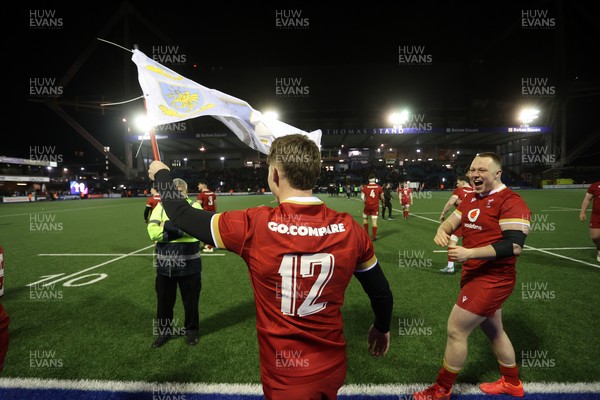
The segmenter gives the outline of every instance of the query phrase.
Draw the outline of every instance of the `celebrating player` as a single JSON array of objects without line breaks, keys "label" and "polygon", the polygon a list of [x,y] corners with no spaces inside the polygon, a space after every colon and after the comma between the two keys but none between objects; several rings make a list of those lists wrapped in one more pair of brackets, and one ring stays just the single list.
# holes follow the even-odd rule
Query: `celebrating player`
[{"label": "celebrating player", "polygon": [[447,326],[447,340],[443,363],[434,384],[423,391],[413,394],[414,400],[450,399],[453,385],[466,360],[467,354],[467,341],[470,333],[479,326],[490,340],[492,350],[497,358],[502,377],[494,382],[480,384],[480,389],[486,394],[506,394],[517,397],[524,397],[524,391],[517,366],[514,348],[503,327],[502,318],[502,304],[512,293],[516,279],[516,259],[521,253],[530,225],[530,211],[520,196],[501,183],[501,159],[496,153],[481,153],[474,158],[469,171],[474,191],[465,197],[455,212],[439,226],[434,241],[441,246],[447,246],[452,233],[462,224],[463,244],[449,249],[449,255],[454,261],[463,262],[459,296],[449,316]]},{"label": "celebrating player", "polygon": [[159,194],[153,186],[150,191],[151,191],[151,195],[148,199],[144,210],[144,219],[146,223],[148,223],[149,217],[152,212],[161,199]]},{"label": "celebrating player", "polygon": [[[202,208],[207,211],[216,212],[216,195],[213,191],[208,189],[208,186],[206,181],[203,180],[198,183],[198,188],[199,192],[197,196],[197,201],[201,204]],[[214,247],[209,244],[204,244],[203,252],[214,252]]]},{"label": "celebrating player", "polygon": [[368,235],[369,230],[368,217],[371,216],[372,232],[372,240],[375,241],[377,237],[377,221],[379,213],[379,202],[384,200],[383,193],[383,189],[378,183],[377,185],[375,176],[371,175],[369,178],[369,183],[363,186],[361,193],[361,198],[364,203],[363,212],[363,226]]},{"label": "celebrating player", "polygon": [[276,138],[272,143],[268,158],[268,185],[279,205],[274,208],[267,206],[217,213],[193,209],[172,189],[170,172],[165,164],[155,160],[149,167],[149,177],[156,180],[168,215],[179,228],[205,242],[240,255],[247,264],[254,292],[260,360],[260,373],[265,399],[335,399],[346,377],[346,349],[341,312],[345,291],[352,277],[356,277],[369,297],[375,317],[367,338],[369,353],[374,356],[384,356],[389,347],[393,297],[386,278],[376,258],[371,240],[350,214],[335,212],[311,193],[321,170],[320,151],[317,145],[305,135],[293,134]]},{"label": "celebrating player", "polygon": [[600,181],[597,181],[589,186],[582,202],[580,214],[579,218],[581,222],[586,222],[586,211],[591,201],[593,201],[592,211],[590,219],[589,228],[590,236],[597,249],[597,261],[600,262]]},{"label": "celebrating player", "polygon": [[407,220],[409,215],[409,208],[413,203],[413,196],[412,189],[408,187],[408,182],[400,185],[398,189],[397,188],[399,202],[402,208],[404,219]]},{"label": "celebrating player", "polygon": [[[469,178],[466,176],[461,176],[457,178],[456,187],[446,204],[445,204],[438,221],[443,222],[448,211],[453,207],[458,207],[463,199],[468,193],[474,192],[469,183]],[[456,231],[451,234],[448,246],[449,248],[454,247],[462,236],[462,230],[460,225]],[[448,255],[448,263],[446,267],[440,270],[443,273],[447,273],[451,274],[454,273],[454,262]]]}]

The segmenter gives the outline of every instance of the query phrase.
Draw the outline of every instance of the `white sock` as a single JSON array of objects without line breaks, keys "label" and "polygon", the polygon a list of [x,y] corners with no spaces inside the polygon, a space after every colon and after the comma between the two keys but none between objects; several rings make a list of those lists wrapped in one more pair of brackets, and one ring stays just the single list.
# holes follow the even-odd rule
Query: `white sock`
[{"label": "white sock", "polygon": [[448,263],[448,268],[454,268],[454,262],[450,261]]}]

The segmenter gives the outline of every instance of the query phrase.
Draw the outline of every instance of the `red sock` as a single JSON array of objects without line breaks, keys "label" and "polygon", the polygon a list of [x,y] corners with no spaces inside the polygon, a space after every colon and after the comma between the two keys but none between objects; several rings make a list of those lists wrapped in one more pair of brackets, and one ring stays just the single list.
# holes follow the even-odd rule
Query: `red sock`
[{"label": "red sock", "polygon": [[515,364],[516,365],[510,367],[500,364],[500,369],[501,373],[504,377],[506,382],[517,387],[520,383],[518,366]]},{"label": "red sock", "polygon": [[368,235],[368,226],[369,228],[368,222],[367,224],[363,224],[364,228]]},{"label": "red sock", "polygon": [[448,392],[450,391],[459,373],[460,372],[453,372],[447,369],[446,369],[445,365],[438,371],[438,376],[436,380],[437,383]]},{"label": "red sock", "polygon": [[377,228],[378,227],[372,227],[372,234],[374,239],[376,238]]}]

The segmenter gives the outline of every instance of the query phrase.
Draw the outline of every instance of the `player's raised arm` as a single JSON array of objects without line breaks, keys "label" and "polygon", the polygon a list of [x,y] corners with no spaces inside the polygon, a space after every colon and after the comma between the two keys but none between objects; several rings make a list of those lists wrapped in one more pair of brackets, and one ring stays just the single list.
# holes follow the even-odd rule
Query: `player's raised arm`
[{"label": "player's raised arm", "polygon": [[215,246],[211,231],[211,220],[214,213],[192,207],[181,193],[175,186],[169,168],[163,163],[159,161],[153,161],[150,165],[148,173],[150,178],[156,182],[156,188],[161,196],[161,201],[166,213],[173,224],[183,231],[205,243]]}]

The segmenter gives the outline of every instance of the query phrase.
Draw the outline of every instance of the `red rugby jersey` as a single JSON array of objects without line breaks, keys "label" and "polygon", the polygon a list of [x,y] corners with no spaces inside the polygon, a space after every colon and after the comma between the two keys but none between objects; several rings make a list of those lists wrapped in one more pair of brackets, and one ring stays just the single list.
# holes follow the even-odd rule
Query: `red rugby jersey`
[{"label": "red rugby jersey", "polygon": [[465,198],[468,193],[473,193],[474,189],[473,188],[469,186],[465,186],[465,187],[456,187],[452,194],[453,195],[457,196],[458,198],[457,202],[455,204],[456,207],[458,207],[463,199]]},{"label": "red rugby jersey", "polygon": [[373,207],[374,208],[378,207],[381,196],[383,192],[383,187],[376,183],[370,183],[363,186],[362,191],[365,196],[365,208]]},{"label": "red rugby jersey", "polygon": [[[473,192],[466,195],[459,207],[453,212],[461,219],[462,233],[462,245],[466,248],[483,247],[502,240],[502,233],[501,226],[505,224],[518,224],[524,228],[530,226],[531,212],[521,197],[504,185],[482,196]],[[468,260],[462,265],[463,274],[486,275],[493,273],[503,277],[516,277],[516,256],[506,258],[494,260],[484,260],[474,259]]]},{"label": "red rugby jersey", "polygon": [[212,233],[216,247],[227,249],[241,256],[247,263],[254,293],[256,308],[256,319],[261,365],[280,375],[289,376],[302,376],[320,373],[346,361],[341,310],[345,291],[355,271],[373,267],[377,263],[372,243],[365,231],[351,215],[332,210],[316,197],[296,198],[288,199],[275,208],[265,206],[216,214],[212,219]]},{"label": "red rugby jersey", "polygon": [[411,199],[412,189],[410,188],[398,188],[397,192],[401,199],[401,202],[405,204],[408,203],[410,203]]},{"label": "red rugby jersey", "polygon": [[197,196],[197,201],[199,201],[201,205],[203,210],[209,211],[216,212],[216,195],[213,191],[207,190],[202,190]]},{"label": "red rugby jersey", "polygon": [[597,181],[589,186],[587,190],[587,193],[591,194],[593,197],[592,213],[600,213],[600,181]]},{"label": "red rugby jersey", "polygon": [[146,203],[147,206],[151,208],[153,211],[156,206],[161,200],[161,199],[160,195],[154,195],[150,197],[149,197]]}]

